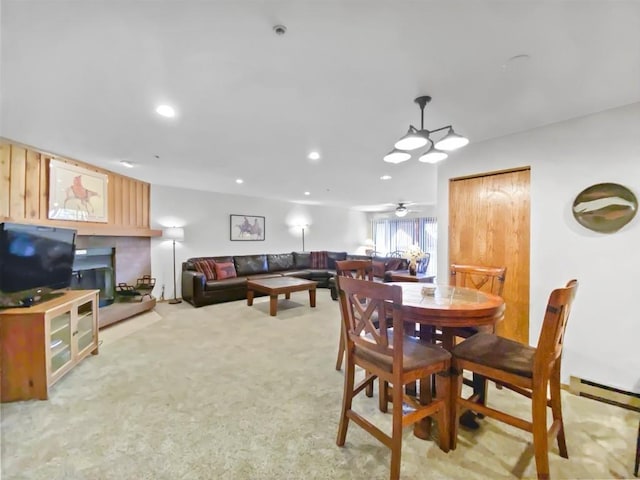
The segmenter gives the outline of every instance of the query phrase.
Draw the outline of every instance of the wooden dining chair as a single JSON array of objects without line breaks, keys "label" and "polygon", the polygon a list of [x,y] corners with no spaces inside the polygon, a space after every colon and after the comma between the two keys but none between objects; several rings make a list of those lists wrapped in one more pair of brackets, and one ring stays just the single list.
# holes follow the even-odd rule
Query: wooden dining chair
[{"label": "wooden dining chair", "polygon": [[[450,353],[437,345],[420,343],[417,339],[405,335],[402,308],[402,290],[401,286],[376,283],[337,275],[339,298],[345,335],[346,367],[342,407],[337,438],[337,446],[344,446],[349,422],[353,421],[390,449],[391,453],[390,480],[398,480],[400,473],[402,437],[403,428],[415,424],[428,417],[435,416],[439,427],[439,446],[446,453],[450,447],[448,404],[445,397],[449,392]],[[388,384],[392,400],[392,431],[390,436],[352,409],[352,399],[368,387],[376,378],[383,384]],[[436,374],[440,396],[430,400],[421,387],[418,401],[404,393],[404,385],[420,379],[427,379],[422,384],[428,385],[428,379]],[[355,367],[362,367],[366,372],[364,380],[355,385]],[[404,414],[403,403],[409,404],[410,409]],[[375,314],[378,320],[378,326],[372,320]]]},{"label": "wooden dining chair", "polygon": [[[452,264],[450,267],[450,285],[454,286],[470,288],[501,296],[503,291],[506,277],[506,267],[497,267],[463,264]],[[486,404],[487,381],[481,376],[477,374],[473,374],[473,379],[464,379],[464,383],[472,387],[473,391],[472,398],[479,403]],[[495,332],[495,326],[489,327],[462,327],[455,330],[454,335],[463,338],[468,338],[476,334],[480,331],[491,333]],[[477,427],[474,420],[469,420],[463,423],[469,426]]]},{"label": "wooden dining chair", "polygon": [[[453,349],[453,370],[458,373],[457,390],[457,399],[458,411],[466,408],[532,433],[538,479],[549,479],[548,440],[556,436],[560,455],[568,459],[561,406],[560,377],[563,341],[572,303],[576,293],[578,284],[577,280],[570,280],[566,286],[552,291],[549,298],[537,346],[533,347],[489,333],[479,333],[465,340]],[[462,374],[465,369],[482,375],[532,400],[532,420],[529,421],[469,400],[461,396]],[[547,407],[551,407],[553,420],[550,429],[547,431]],[[453,429],[454,445],[457,422],[454,422]],[[549,388],[550,398],[546,397]]]},{"label": "wooden dining chair", "polygon": [[[370,281],[374,281],[373,268],[373,264],[372,260],[344,260],[342,261],[336,261],[336,274],[340,276],[344,276],[366,280]],[[344,329],[341,328],[336,366],[336,370],[341,370],[344,357],[345,356]],[[368,393],[372,394],[372,390]]]},{"label": "wooden dining chair", "polygon": [[[505,267],[496,267],[473,265],[451,264],[450,269],[450,278],[449,282],[451,286],[465,287],[474,289],[501,296],[503,292],[507,268]],[[458,335],[466,338],[480,331],[477,327],[466,327],[457,330]]]}]

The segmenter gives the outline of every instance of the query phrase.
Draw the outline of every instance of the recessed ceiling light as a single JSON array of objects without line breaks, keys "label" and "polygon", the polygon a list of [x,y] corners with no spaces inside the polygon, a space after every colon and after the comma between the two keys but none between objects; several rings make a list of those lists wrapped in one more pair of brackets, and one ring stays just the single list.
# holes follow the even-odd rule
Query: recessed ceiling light
[{"label": "recessed ceiling light", "polygon": [[238,184],[242,184],[244,182],[243,179],[238,178],[237,180],[236,178],[236,183]]},{"label": "recessed ceiling light", "polygon": [[134,166],[134,164],[130,162],[125,160],[121,160],[120,163],[124,166],[128,168],[133,168]]},{"label": "recessed ceiling light", "polygon": [[379,178],[382,180],[390,180],[392,177],[389,175],[384,175]]},{"label": "recessed ceiling light", "polygon": [[320,155],[319,152],[315,151],[313,151],[308,154],[308,158],[311,160],[318,160],[320,159]]},{"label": "recessed ceiling light", "polygon": [[173,118],[175,115],[175,111],[171,106],[167,105],[159,105],[156,109],[156,113],[157,113],[162,116],[169,118]]},{"label": "recessed ceiling light", "polygon": [[304,194],[304,195],[309,196],[310,194],[310,192],[309,191],[305,191]]}]

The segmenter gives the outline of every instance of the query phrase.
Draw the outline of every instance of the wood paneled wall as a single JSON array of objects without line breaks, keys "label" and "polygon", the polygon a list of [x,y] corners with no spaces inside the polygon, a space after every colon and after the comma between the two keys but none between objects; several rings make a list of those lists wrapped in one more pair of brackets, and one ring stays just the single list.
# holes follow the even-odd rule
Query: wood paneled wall
[{"label": "wood paneled wall", "polygon": [[[78,161],[43,152],[8,140],[0,139],[0,220],[77,228],[79,235],[134,236],[151,237],[160,235],[162,231],[149,229],[150,184],[121,175]],[[48,220],[49,176],[49,161],[54,158],[59,161],[108,175],[108,219],[107,223]]]}]

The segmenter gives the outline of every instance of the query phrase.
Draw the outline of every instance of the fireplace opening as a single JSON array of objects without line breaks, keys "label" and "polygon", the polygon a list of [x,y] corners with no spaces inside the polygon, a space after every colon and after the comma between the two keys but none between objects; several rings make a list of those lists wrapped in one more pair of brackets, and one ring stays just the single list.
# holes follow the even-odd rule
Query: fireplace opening
[{"label": "fireplace opening", "polygon": [[73,265],[73,270],[70,288],[83,290],[96,289],[100,290],[99,297],[99,306],[103,307],[114,303],[115,295],[114,248],[90,248],[86,249],[77,249]]}]

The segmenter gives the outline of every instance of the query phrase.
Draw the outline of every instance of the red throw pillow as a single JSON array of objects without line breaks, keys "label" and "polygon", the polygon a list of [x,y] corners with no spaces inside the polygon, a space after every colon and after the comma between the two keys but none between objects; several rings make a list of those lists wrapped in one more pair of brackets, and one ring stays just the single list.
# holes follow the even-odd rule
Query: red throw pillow
[{"label": "red throw pillow", "polygon": [[310,251],[311,269],[324,269],[328,268],[328,252],[324,251]]},{"label": "red throw pillow", "polygon": [[196,270],[197,271],[204,274],[207,280],[216,280],[215,262],[210,259],[203,259],[199,260],[193,262]]},{"label": "red throw pillow", "polygon": [[235,266],[233,262],[222,262],[220,263],[215,263],[215,269],[216,275],[218,280],[221,280],[229,278],[233,278],[237,277],[237,272],[236,274]]}]

